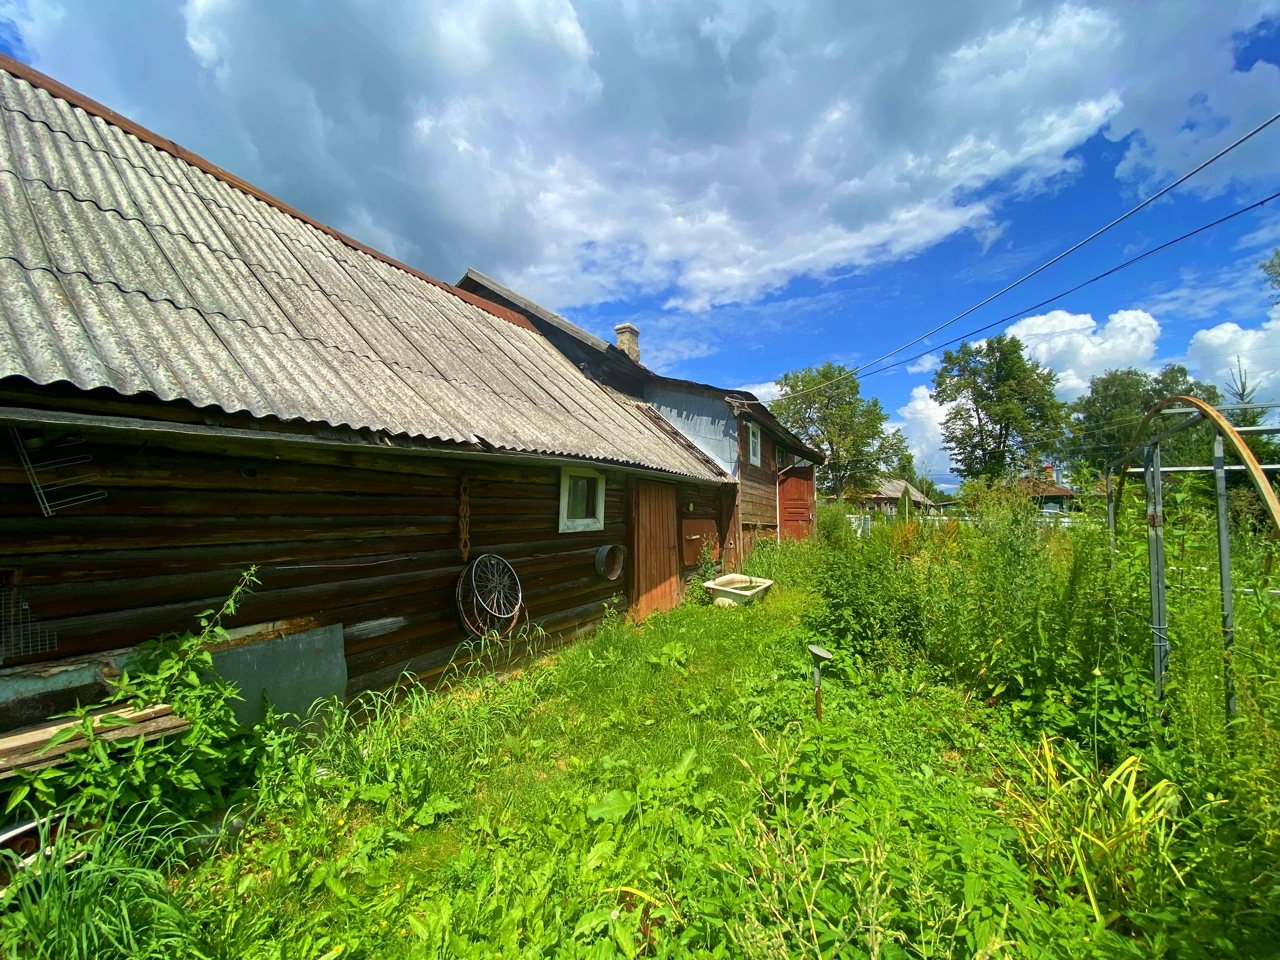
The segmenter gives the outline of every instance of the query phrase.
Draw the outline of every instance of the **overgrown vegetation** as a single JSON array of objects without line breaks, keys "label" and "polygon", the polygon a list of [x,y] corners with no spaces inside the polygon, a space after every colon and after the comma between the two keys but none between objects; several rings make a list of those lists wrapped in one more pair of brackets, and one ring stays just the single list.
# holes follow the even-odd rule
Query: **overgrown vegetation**
[{"label": "overgrown vegetation", "polygon": [[[1195,484],[1183,484],[1169,499],[1173,675],[1165,702],[1151,701],[1143,516],[1124,512],[1116,554],[1097,521],[1046,527],[1016,495],[993,488],[968,524],[888,521],[855,538],[838,508],[819,515],[820,540],[759,548],[748,571],[779,583],[763,603],[739,610],[687,604],[638,628],[614,617],[597,634],[504,675],[460,676],[440,693],[416,687],[364,699],[357,710],[322,709],[304,726],[263,725],[238,757],[246,790],[221,829],[173,827],[169,789],[117,791],[90,832],[67,830],[4,893],[0,953],[16,957],[546,957],[1251,957],[1273,955],[1280,916],[1280,709],[1273,638],[1280,607],[1266,590],[1266,543],[1244,534],[1237,544],[1238,582],[1261,589],[1238,600],[1234,674],[1240,714],[1226,726],[1212,530]],[[814,722],[805,643],[818,641],[836,653],[824,676],[824,724]],[[225,806],[239,783],[202,787]]]}]

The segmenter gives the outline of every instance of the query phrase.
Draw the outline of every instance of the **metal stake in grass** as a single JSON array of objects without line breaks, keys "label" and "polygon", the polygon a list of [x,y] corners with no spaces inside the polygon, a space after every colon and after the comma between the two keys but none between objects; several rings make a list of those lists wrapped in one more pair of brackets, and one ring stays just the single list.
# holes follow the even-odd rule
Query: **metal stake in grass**
[{"label": "metal stake in grass", "polygon": [[822,722],[821,675],[821,666],[832,659],[832,654],[825,649],[816,645],[810,644],[808,649],[813,659],[813,676],[815,700],[815,714],[818,722]]}]

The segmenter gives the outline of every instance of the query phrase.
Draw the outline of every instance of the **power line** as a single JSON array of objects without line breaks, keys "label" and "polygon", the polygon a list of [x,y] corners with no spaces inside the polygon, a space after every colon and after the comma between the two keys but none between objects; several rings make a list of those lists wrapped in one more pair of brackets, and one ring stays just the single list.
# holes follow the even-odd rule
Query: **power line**
[{"label": "power line", "polygon": [[823,389],[856,374],[861,370],[879,363],[927,339],[943,329],[971,314],[1062,260],[1066,257],[1137,213],[1191,178],[1280,119],[1280,113],[1277,113],[1179,178],[1096,231],[1027,274],[954,317],[884,355],[820,385],[788,395],[794,397]]},{"label": "power line", "polygon": [[923,353],[906,358],[865,373],[864,377],[875,375],[922,358],[935,350],[966,340],[975,335],[1033,312],[1169,248],[1262,206],[1280,197],[1280,191],[1196,229],[1164,243],[1047,299],[967,332],[960,336],[933,347]]}]

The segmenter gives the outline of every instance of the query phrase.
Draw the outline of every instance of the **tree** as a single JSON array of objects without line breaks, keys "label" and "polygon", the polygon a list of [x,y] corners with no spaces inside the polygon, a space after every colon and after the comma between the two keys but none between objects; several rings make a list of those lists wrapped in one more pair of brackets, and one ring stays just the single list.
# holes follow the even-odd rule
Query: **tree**
[{"label": "tree", "polygon": [[[1250,382],[1239,358],[1237,358],[1237,369],[1230,372],[1230,380],[1226,388],[1227,397],[1233,405],[1245,405],[1257,402],[1257,385]],[[1261,434],[1246,434],[1242,437],[1260,463],[1274,463],[1280,455],[1280,446],[1272,436]],[[1254,427],[1263,425],[1270,411],[1264,407],[1251,409],[1225,411],[1225,416],[1235,427]]]},{"label": "tree", "polygon": [[848,487],[867,489],[874,488],[887,468],[909,454],[905,439],[899,430],[884,431],[888,416],[877,399],[862,399],[857,378],[844,366],[827,362],[820,367],[808,367],[786,373],[778,381],[783,390],[782,396],[770,404],[770,410],[786,427],[807,443],[827,456],[828,465],[819,468],[819,477],[825,489],[841,497]]},{"label": "tree", "polygon": [[[1090,379],[1089,390],[1070,405],[1070,431],[1059,452],[1060,458],[1067,461],[1082,462],[1098,470],[1127,452],[1135,430],[1141,419],[1156,402],[1169,396],[1190,395],[1214,404],[1222,402],[1215,386],[1192,379],[1184,366],[1169,363],[1156,376],[1134,368],[1111,370]],[[1211,441],[1202,430],[1189,430],[1175,435],[1162,444],[1162,460],[1169,465],[1187,465],[1208,462]]]},{"label": "tree", "polygon": [[1035,467],[1058,446],[1065,423],[1065,405],[1055,397],[1056,375],[1025,355],[1020,341],[1014,336],[1003,334],[978,343],[964,342],[957,351],[947,350],[934,379],[933,399],[938,403],[952,405],[942,425],[944,447],[950,454],[955,472],[965,479],[981,477],[997,478]]},{"label": "tree", "polygon": [[[1280,290],[1280,248],[1277,248],[1269,259],[1258,264],[1271,286],[1275,289]],[[1276,302],[1280,302],[1280,296],[1277,296]]]}]

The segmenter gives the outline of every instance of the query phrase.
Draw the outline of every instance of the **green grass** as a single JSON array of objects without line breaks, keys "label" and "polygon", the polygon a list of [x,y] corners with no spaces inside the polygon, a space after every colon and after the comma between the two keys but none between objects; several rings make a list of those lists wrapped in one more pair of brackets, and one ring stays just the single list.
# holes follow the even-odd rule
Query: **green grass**
[{"label": "green grass", "polygon": [[[1279,910],[1275,667],[1268,642],[1278,618],[1265,597],[1240,609],[1240,730],[1225,732],[1212,594],[1185,589],[1175,604],[1176,668],[1171,698],[1157,706],[1145,694],[1146,629],[1137,528],[1125,528],[1117,558],[1097,529],[1045,530],[1005,504],[968,529],[885,524],[862,541],[842,535],[757,551],[749,571],[779,581],[764,602],[741,610],[687,605],[635,627],[618,620],[507,675],[462,677],[441,693],[415,688],[366,699],[359,712],[323,711],[301,728],[272,727],[244,757],[256,771],[243,831],[228,831],[213,849],[120,827],[99,832],[77,869],[64,870],[68,842],[3,897],[0,955],[20,957],[231,957],[311,960],[340,957],[1180,957],[1269,955]],[[836,652],[824,678],[824,723],[814,721],[807,643],[817,640]],[[1193,574],[1209,541],[1175,516],[1173,557]],[[1242,544],[1242,576],[1257,576],[1266,556]]]}]

